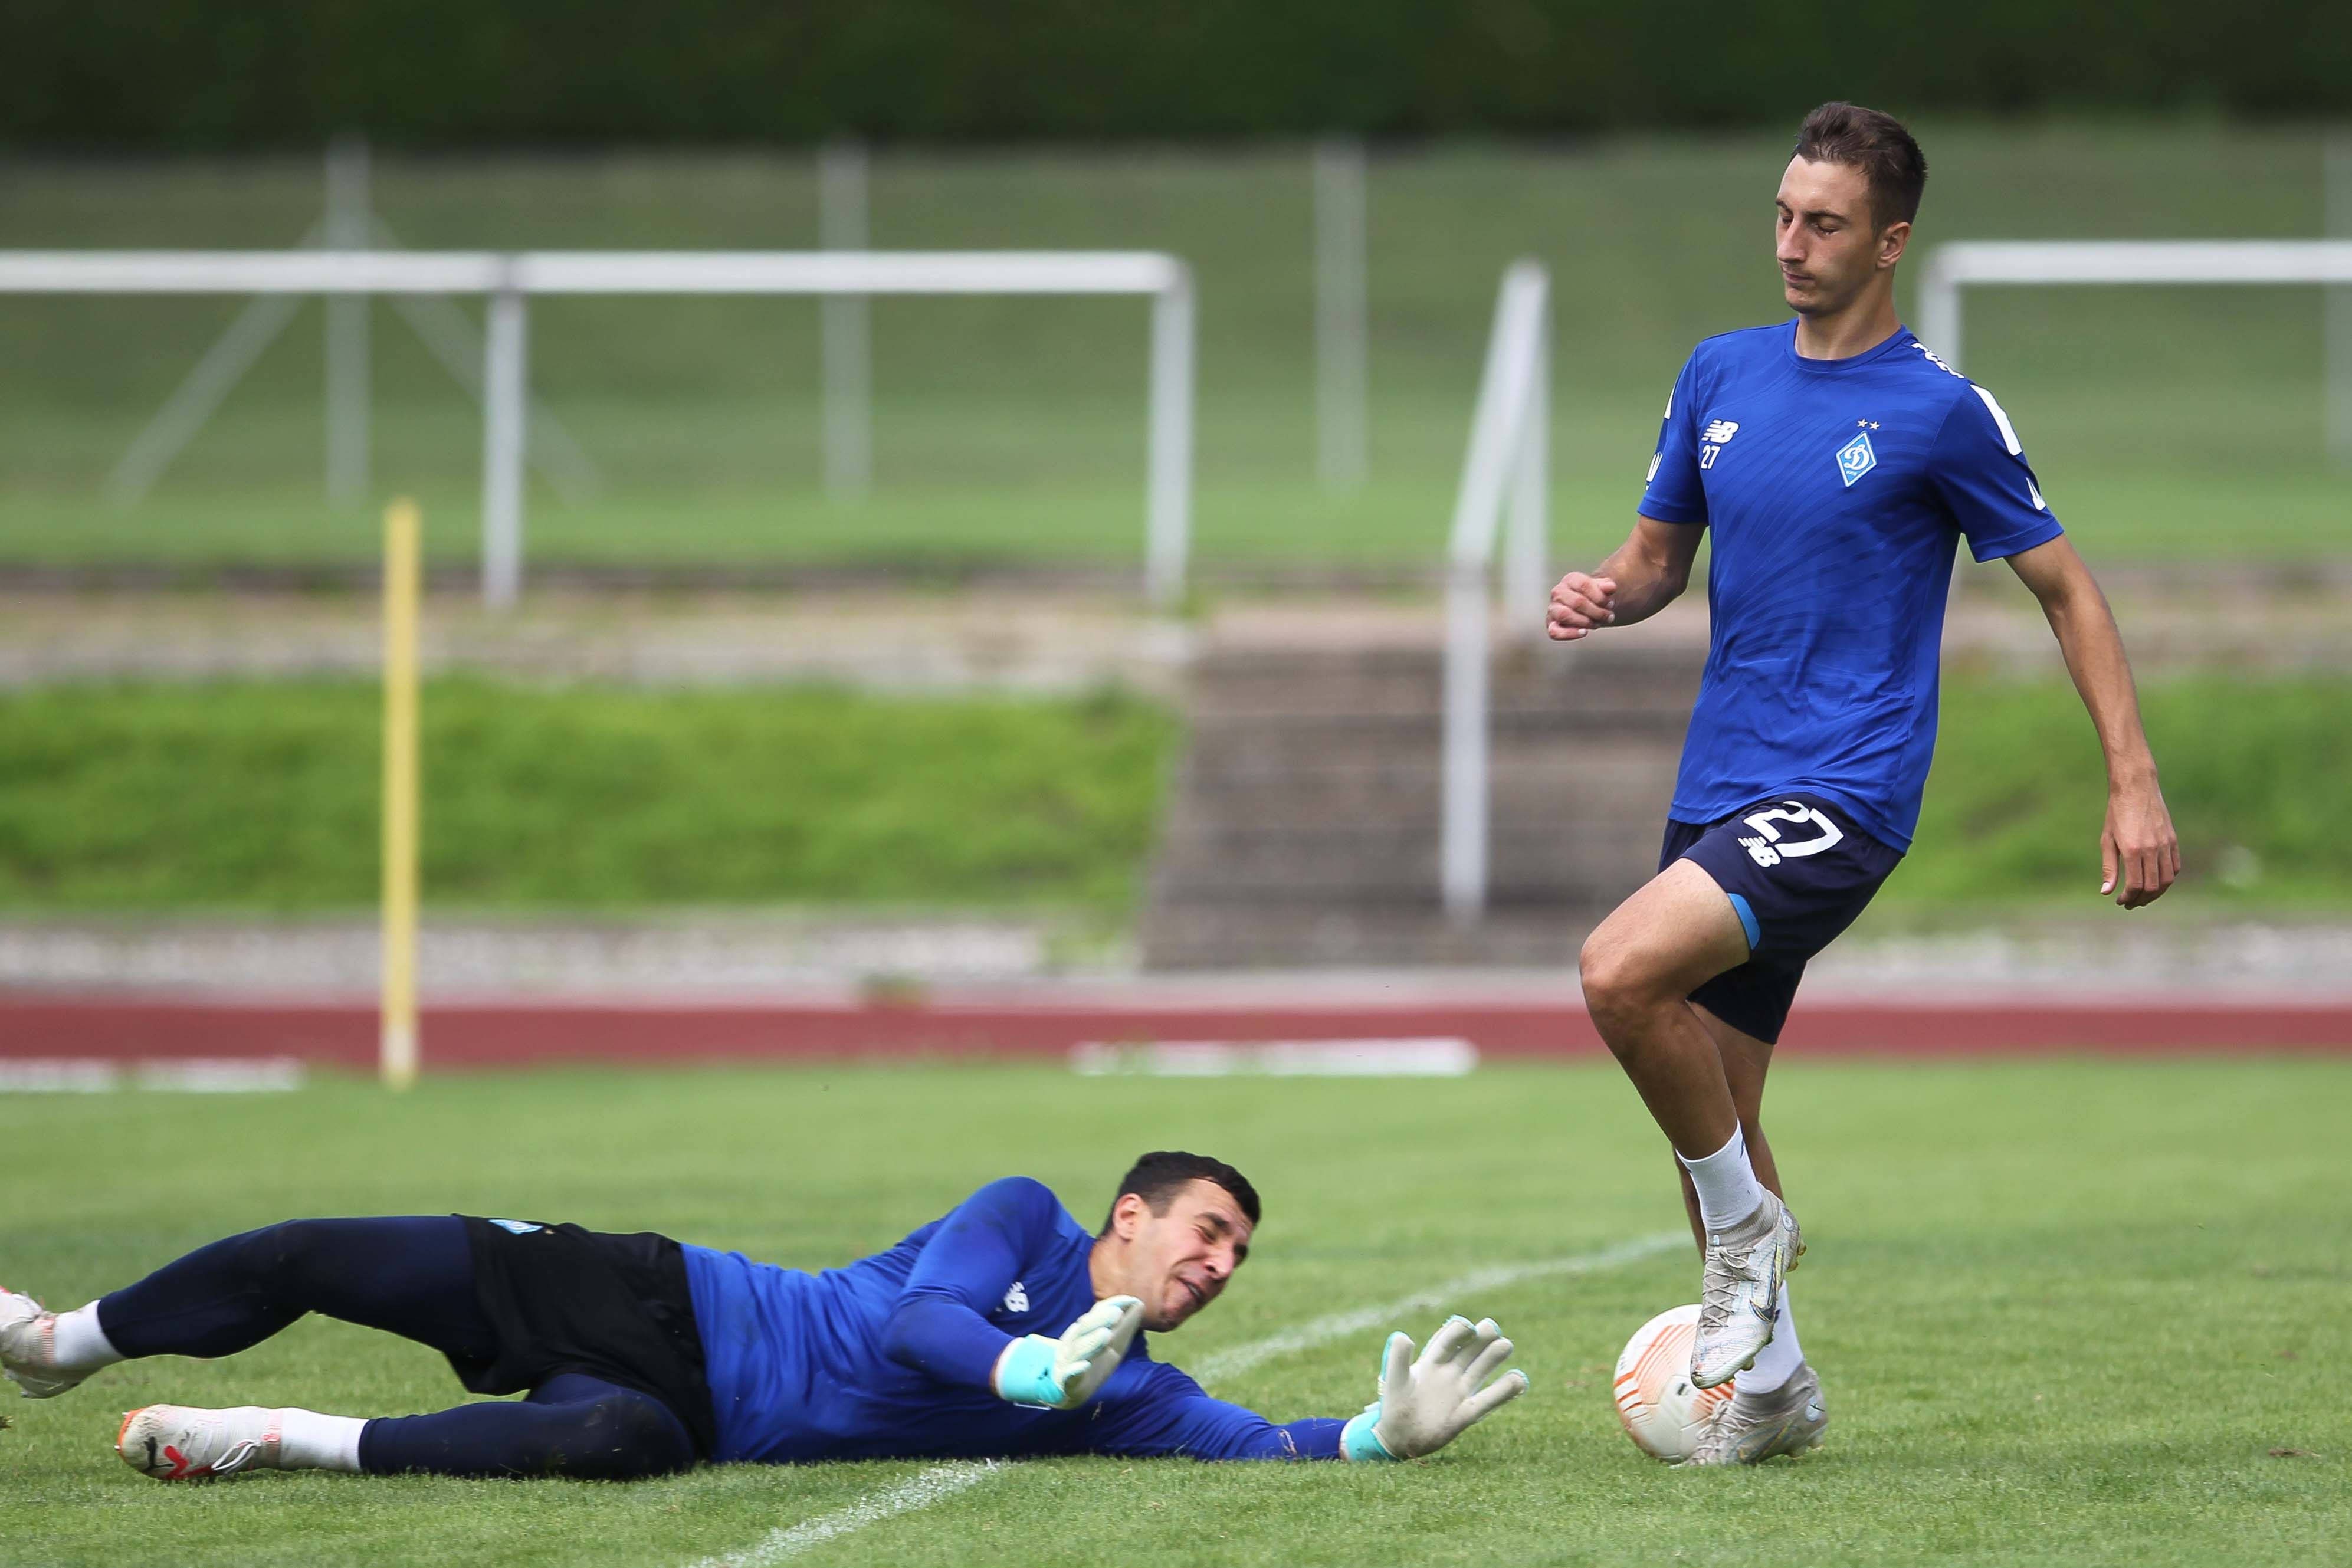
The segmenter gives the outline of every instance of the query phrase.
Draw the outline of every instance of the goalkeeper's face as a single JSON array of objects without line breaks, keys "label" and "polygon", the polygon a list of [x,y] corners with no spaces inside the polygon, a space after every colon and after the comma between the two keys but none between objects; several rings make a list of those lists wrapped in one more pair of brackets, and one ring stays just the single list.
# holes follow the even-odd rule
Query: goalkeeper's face
[{"label": "goalkeeper's face", "polygon": [[1217,1297],[1248,1254],[1253,1226],[1231,1194],[1214,1182],[1195,1178],[1171,1198],[1164,1212],[1155,1213],[1139,1194],[1125,1194],[1113,1211],[1111,1231],[1120,1244],[1114,1271],[1119,1276],[1113,1292],[1132,1295],[1145,1303],[1145,1329],[1158,1332],[1172,1331]]}]

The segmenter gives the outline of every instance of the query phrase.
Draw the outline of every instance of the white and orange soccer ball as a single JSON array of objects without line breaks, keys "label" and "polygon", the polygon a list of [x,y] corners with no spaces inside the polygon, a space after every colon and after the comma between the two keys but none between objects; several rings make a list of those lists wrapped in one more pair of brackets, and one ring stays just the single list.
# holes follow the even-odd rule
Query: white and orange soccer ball
[{"label": "white and orange soccer ball", "polygon": [[1617,1412],[1630,1437],[1641,1450],[1664,1462],[1678,1463],[1687,1458],[1717,1409],[1733,1396],[1733,1386],[1727,1382],[1712,1389],[1699,1390],[1690,1380],[1691,1352],[1700,1307],[1695,1303],[1668,1310],[1647,1321],[1631,1337],[1616,1363],[1613,1390]]}]

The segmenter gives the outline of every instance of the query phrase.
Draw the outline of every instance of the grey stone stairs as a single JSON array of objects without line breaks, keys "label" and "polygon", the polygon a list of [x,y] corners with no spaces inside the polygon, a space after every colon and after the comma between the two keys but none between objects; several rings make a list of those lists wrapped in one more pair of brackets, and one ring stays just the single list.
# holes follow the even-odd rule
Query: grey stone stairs
[{"label": "grey stone stairs", "polygon": [[1651,874],[1705,647],[1685,636],[1604,635],[1574,644],[1498,647],[1493,662],[1492,826],[1488,911],[1471,926],[1448,921],[1438,900],[1442,659],[1433,634],[1422,637],[1357,647],[1212,639],[1191,672],[1191,742],[1164,824],[1141,932],[1144,964],[1153,969],[1444,964],[1567,965],[1590,926]]}]

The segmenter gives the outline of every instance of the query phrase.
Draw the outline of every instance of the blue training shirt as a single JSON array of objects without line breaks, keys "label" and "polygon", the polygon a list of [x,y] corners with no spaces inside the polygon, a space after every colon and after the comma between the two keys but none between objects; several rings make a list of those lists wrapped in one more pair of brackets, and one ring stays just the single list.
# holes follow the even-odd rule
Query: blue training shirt
[{"label": "blue training shirt", "polygon": [[1915,829],[1937,730],[1940,637],[1956,542],[1963,535],[1979,563],[2015,554],[2060,535],[2008,416],[1990,394],[1944,365],[1906,329],[1864,354],[1832,362],[1800,357],[1793,321],[1712,337],[1697,345],[1675,384],[1639,513],[1662,522],[1711,527],[1711,647],[1685,742],[1670,816],[1706,825],[1772,795],[1805,790],[1832,799],[1871,836],[1906,850]]},{"label": "blue training shirt", "polygon": [[998,1398],[989,1379],[1008,1341],[1033,1332],[1055,1338],[1096,1303],[1087,1265],[1094,1238],[1043,1184],[1024,1176],[987,1184],[949,1215],[913,1232],[893,1247],[843,1268],[810,1274],[689,1245],[683,1251],[719,1432],[717,1460],[779,1463],[900,1457],[990,1458],[1085,1452],[1212,1459],[1338,1458],[1341,1420],[1318,1417],[1278,1426],[1247,1409],[1214,1399],[1176,1367],[1152,1361],[1142,1334],[1094,1399],[1073,1412],[1026,1409]]}]

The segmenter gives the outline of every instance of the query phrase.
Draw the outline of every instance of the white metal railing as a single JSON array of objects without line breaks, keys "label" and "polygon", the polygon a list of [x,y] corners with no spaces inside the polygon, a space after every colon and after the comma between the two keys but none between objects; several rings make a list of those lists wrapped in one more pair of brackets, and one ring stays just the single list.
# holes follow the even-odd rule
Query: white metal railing
[{"label": "white metal railing", "polygon": [[0,293],[79,294],[425,295],[485,294],[490,302],[484,378],[483,594],[491,605],[509,605],[520,592],[522,567],[523,468],[528,426],[527,300],[532,294],[953,295],[1141,295],[1152,300],[1149,388],[1145,586],[1154,603],[1169,605],[1182,595],[1190,544],[1196,349],[1196,305],[1189,269],[1179,258],[1150,252],[425,252],[303,249],[289,251],[0,251]]},{"label": "white metal railing", "polygon": [[[2352,285],[2352,239],[2322,240],[2072,241],[1966,241],[1940,245],[1928,255],[1922,277],[1918,331],[1921,341],[1955,370],[1963,368],[1963,289],[1982,285],[2283,284]],[[2352,330],[2328,332],[2326,421],[2329,445],[2340,461],[2352,463]]]},{"label": "white metal railing", "polygon": [[1507,522],[1502,573],[1507,636],[1538,636],[1547,568],[1549,401],[1549,274],[1539,263],[1522,259],[1507,269],[1502,281],[1451,530],[1446,571],[1440,868],[1441,897],[1449,915],[1463,921],[1478,918],[1487,897],[1490,828],[1490,582],[1497,542]]}]

